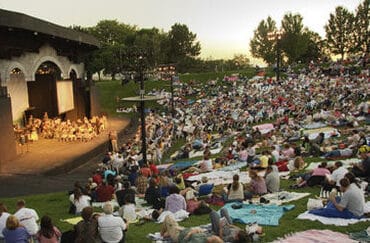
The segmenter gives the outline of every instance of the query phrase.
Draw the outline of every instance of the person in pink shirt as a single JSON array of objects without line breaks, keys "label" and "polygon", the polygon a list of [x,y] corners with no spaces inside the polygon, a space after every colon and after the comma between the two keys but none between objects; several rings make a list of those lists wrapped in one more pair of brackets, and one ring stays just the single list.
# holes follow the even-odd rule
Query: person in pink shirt
[{"label": "person in pink shirt", "polygon": [[295,153],[293,148],[288,144],[286,144],[285,143],[284,148],[281,152],[280,160],[288,160],[295,157]]},{"label": "person in pink shirt", "polygon": [[40,223],[41,228],[40,229],[36,235],[37,240],[41,243],[59,243],[60,237],[61,237],[61,233],[58,228],[56,228],[53,224],[51,218],[48,216],[46,215],[42,217]]},{"label": "person in pink shirt", "polygon": [[299,188],[307,185],[310,186],[319,185],[323,183],[325,181],[326,175],[330,175],[332,173],[325,167],[327,167],[327,163],[326,162],[322,162],[318,167],[314,169],[310,172],[302,175],[295,186]]}]

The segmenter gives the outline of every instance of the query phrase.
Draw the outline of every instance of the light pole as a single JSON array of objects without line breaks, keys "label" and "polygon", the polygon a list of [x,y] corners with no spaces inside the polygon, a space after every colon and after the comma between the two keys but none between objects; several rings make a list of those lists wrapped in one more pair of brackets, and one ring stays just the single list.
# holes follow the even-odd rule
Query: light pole
[{"label": "light pole", "polygon": [[143,164],[147,164],[147,152],[146,135],[145,114],[145,101],[154,101],[162,99],[162,97],[156,96],[146,96],[145,93],[144,80],[143,67],[144,69],[143,62],[143,56],[139,54],[138,59],[138,72],[139,76],[140,86],[139,96],[132,97],[122,98],[123,101],[135,102],[139,102],[140,104],[140,110],[141,128],[141,132],[142,150],[141,148]]},{"label": "light pole", "polygon": [[280,43],[281,37],[282,39],[283,32],[278,30],[278,31],[269,32],[267,35],[269,41],[275,41],[276,43],[276,69],[277,67],[276,74],[276,81],[279,82],[280,78]]}]

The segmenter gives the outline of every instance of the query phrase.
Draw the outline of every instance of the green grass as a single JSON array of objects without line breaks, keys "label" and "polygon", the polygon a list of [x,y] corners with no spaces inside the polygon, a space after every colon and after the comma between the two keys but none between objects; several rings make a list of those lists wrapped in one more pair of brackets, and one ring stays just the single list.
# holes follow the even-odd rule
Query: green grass
[{"label": "green grass", "polygon": [[[281,180],[281,189],[286,190],[300,192],[308,192],[312,195],[290,203],[295,205],[295,209],[286,212],[280,220],[279,226],[263,226],[265,234],[262,239],[263,242],[269,242],[290,233],[302,231],[310,229],[328,229],[344,233],[361,231],[368,227],[369,221],[343,227],[324,225],[316,221],[302,220],[295,219],[299,214],[306,211],[308,198],[313,198],[320,193],[320,187],[305,188],[296,190],[289,189],[290,185],[294,184],[294,180]],[[73,215],[68,214],[69,203],[68,199],[67,192],[56,192],[56,193],[10,198],[2,198],[1,201],[7,206],[10,213],[14,213],[16,200],[25,199],[28,207],[36,209],[40,217],[44,215],[48,215],[52,218],[55,225],[62,231],[71,230],[73,226],[60,220],[73,217]],[[143,225],[130,224],[127,234],[127,242],[150,242],[146,237],[147,234],[160,231],[160,225],[152,222],[147,222]],[[208,214],[200,216],[192,216],[179,224],[186,227],[195,226],[210,223]],[[321,158],[309,158],[309,161],[319,161]],[[241,224],[236,224],[243,229],[245,226]],[[217,211],[220,207],[212,207]],[[100,212],[100,209],[95,210]]]},{"label": "green grass", "polygon": [[[280,221],[280,225],[275,227],[269,226],[263,226],[265,233],[262,239],[263,242],[268,242],[290,233],[312,229],[329,229],[346,233],[360,231],[369,226],[368,222],[352,225],[345,227],[328,226],[317,222],[295,219],[299,214],[306,211],[307,197],[291,203],[296,205],[293,210],[286,212]],[[54,193],[21,197],[25,199],[28,207],[36,209],[40,217],[46,214],[52,217],[55,225],[64,232],[73,228],[71,225],[59,220],[74,217],[68,214],[69,203],[67,192],[56,192]],[[119,98],[134,96],[138,96],[139,84],[132,81],[122,87],[120,81],[102,81],[96,83],[100,96],[100,103],[104,112],[113,117],[128,116],[116,113],[116,107],[131,107],[132,103],[119,101]],[[152,222],[148,222],[143,225],[130,224],[127,236],[127,242],[151,242],[146,238],[146,234],[160,231],[160,225]],[[203,84],[209,80],[219,78],[220,81],[226,75],[239,72],[249,77],[254,76],[254,69],[223,73],[214,73],[184,74],[180,75],[180,80],[187,83],[191,80],[196,80],[198,84]],[[186,227],[196,226],[209,223],[209,215],[192,216],[179,224]],[[169,81],[152,81],[145,81],[145,87],[146,91],[154,89],[164,89],[169,90]],[[14,198],[1,198],[0,201],[7,205],[10,213],[14,213],[15,209],[15,203],[20,197]],[[181,139],[174,142],[173,147],[164,154],[164,159],[168,160],[169,156],[176,151],[183,145],[185,141]],[[314,197],[319,194],[319,187],[299,189],[303,192],[311,192],[310,197]],[[282,189],[287,189],[295,182],[287,180],[282,180],[281,185]],[[164,109],[154,102],[146,104],[146,107]],[[323,159],[317,158],[304,158],[307,163],[320,161]],[[241,228],[245,225],[238,224]],[[136,115],[128,114],[132,117]]]}]

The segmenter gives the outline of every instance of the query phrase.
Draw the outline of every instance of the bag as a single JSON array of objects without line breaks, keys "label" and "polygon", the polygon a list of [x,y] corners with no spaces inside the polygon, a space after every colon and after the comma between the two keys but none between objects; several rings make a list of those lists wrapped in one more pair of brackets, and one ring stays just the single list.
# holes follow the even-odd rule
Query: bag
[{"label": "bag", "polygon": [[307,204],[307,210],[309,211],[315,209],[319,209],[324,207],[323,203],[321,199],[315,199],[309,198]]},{"label": "bag", "polygon": [[69,209],[68,213],[71,214],[75,215],[76,213],[76,206],[75,205],[71,203]]}]

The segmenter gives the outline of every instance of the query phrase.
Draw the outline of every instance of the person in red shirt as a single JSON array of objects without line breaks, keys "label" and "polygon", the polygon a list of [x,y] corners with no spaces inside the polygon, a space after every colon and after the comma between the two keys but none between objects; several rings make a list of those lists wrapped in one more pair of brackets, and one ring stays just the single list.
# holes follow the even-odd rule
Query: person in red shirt
[{"label": "person in red shirt", "polygon": [[114,188],[111,184],[110,186],[105,180],[100,186],[99,185],[96,191],[97,197],[97,201],[100,202],[104,202],[112,200],[112,197],[114,193]]},{"label": "person in red shirt", "polygon": [[152,175],[159,175],[159,171],[157,167],[153,161],[150,161],[149,163],[149,167],[152,173]]},{"label": "person in red shirt", "polygon": [[102,173],[101,175],[100,169],[97,169],[93,175],[92,177],[93,181],[94,182],[98,185],[102,184],[103,180]]},{"label": "person in red shirt", "polygon": [[148,168],[147,164],[144,164],[142,168],[140,170],[141,174],[145,177],[147,178],[151,176],[152,175],[152,171]]}]

